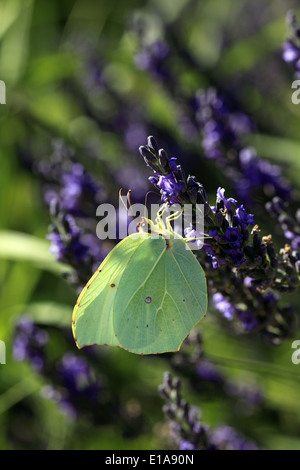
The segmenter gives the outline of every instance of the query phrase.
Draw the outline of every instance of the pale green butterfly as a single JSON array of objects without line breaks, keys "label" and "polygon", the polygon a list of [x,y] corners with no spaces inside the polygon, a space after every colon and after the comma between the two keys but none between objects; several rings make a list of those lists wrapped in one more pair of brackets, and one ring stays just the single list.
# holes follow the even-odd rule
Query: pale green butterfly
[{"label": "pale green butterfly", "polygon": [[[139,231],[126,237],[112,249],[82,291],[75,305],[72,318],[73,335],[78,349],[90,345],[109,345],[119,347],[136,354],[155,354],[178,351],[191,330],[207,312],[207,289],[204,271],[184,239],[173,231],[169,216],[164,223],[160,212],[155,223],[144,218]],[[148,226],[158,236],[154,239],[148,231]]]}]

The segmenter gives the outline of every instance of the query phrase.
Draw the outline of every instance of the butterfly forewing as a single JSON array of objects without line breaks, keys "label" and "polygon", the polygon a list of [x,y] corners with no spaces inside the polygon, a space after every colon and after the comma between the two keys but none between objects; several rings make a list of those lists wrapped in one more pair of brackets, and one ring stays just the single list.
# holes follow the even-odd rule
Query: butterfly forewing
[{"label": "butterfly forewing", "polygon": [[119,346],[119,343],[115,335],[113,327],[113,305],[115,297],[119,287],[119,282],[126,268],[130,263],[130,259],[137,249],[141,241],[140,238],[129,236],[114,247],[84,288],[78,299],[73,312],[72,322],[73,326],[73,333],[77,346],[80,348],[87,345],[98,344],[103,344],[115,346]]}]

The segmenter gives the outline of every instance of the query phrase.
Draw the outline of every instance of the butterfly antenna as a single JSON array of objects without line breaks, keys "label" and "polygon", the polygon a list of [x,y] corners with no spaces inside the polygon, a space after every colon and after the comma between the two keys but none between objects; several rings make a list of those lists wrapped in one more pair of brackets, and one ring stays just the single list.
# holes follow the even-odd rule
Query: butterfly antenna
[{"label": "butterfly antenna", "polygon": [[151,193],[159,197],[160,195],[160,194],[154,191],[151,190],[147,192],[145,198],[145,207],[147,207],[149,193],[150,195]]},{"label": "butterfly antenna", "polygon": [[136,220],[137,216],[136,214],[133,214],[131,200],[131,194],[132,190],[130,190],[132,189],[128,190],[127,195],[127,200],[129,205],[130,211],[131,212],[130,215],[134,220],[135,218]]},{"label": "butterfly antenna", "polygon": [[122,203],[128,214],[134,219],[137,217],[132,211],[132,206],[130,198],[131,191],[130,189],[127,193],[127,199],[129,206],[129,211],[127,206],[124,202],[123,197],[123,188],[121,188],[119,192],[119,195]]}]

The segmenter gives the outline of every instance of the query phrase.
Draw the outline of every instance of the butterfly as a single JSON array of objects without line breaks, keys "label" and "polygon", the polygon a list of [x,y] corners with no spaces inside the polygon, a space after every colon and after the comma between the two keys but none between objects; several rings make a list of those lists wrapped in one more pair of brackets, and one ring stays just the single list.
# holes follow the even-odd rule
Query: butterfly
[{"label": "butterfly", "polygon": [[157,354],[178,351],[183,341],[205,314],[207,307],[207,287],[204,271],[184,238],[174,232],[171,223],[172,216],[167,217],[164,221],[160,210],[154,224],[150,219],[142,218],[139,227],[139,231],[128,236],[118,243],[109,253],[83,289],[73,310],[72,321],[73,335],[78,348],[94,344],[120,347],[132,353],[141,354]]}]

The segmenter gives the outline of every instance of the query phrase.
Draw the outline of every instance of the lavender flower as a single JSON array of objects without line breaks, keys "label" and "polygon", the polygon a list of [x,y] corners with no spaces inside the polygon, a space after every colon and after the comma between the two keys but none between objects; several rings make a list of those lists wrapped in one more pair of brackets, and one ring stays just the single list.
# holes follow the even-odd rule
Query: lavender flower
[{"label": "lavender flower", "polygon": [[224,425],[219,427],[212,431],[210,439],[211,439],[212,446],[220,450],[259,450],[259,448],[253,443],[247,440],[236,431],[236,430],[229,426]]},{"label": "lavender flower", "polygon": [[177,201],[177,197],[182,189],[182,182],[177,182],[175,178],[174,174],[170,173],[169,175],[164,176],[160,176],[157,182],[156,181],[156,186],[161,190],[162,196],[162,203],[167,201],[175,204],[179,201]]},{"label": "lavender flower", "polygon": [[201,359],[196,363],[195,370],[196,375],[202,380],[205,381],[212,383],[212,382],[218,384],[223,384],[224,380],[220,372],[214,364],[210,361],[206,359]]},{"label": "lavender flower", "polygon": [[53,154],[49,162],[42,161],[37,167],[37,173],[47,182],[44,186],[44,198],[49,207],[52,220],[47,237],[51,242],[50,252],[54,254],[57,260],[72,267],[73,271],[65,275],[71,283],[80,290],[107,254],[96,234],[96,225],[95,214],[97,206],[102,199],[101,187],[90,174],[86,172],[82,165],[75,161],[73,153],[62,141],[54,141],[53,146]]},{"label": "lavender flower", "polygon": [[239,224],[242,229],[247,229],[247,226],[254,226],[255,224],[254,215],[252,214],[248,214],[245,209],[243,205],[242,205],[238,207],[237,207],[235,216],[238,224]]},{"label": "lavender flower", "polygon": [[[69,51],[79,59],[79,63],[77,68],[77,72],[81,89],[82,87],[86,95],[95,99],[107,89],[107,81],[104,74],[105,62],[102,58],[98,47],[94,37],[80,34],[75,34],[70,40],[68,45]],[[78,98],[78,89],[77,91],[77,100]]]},{"label": "lavender flower", "polygon": [[179,444],[179,450],[197,450],[196,446],[190,442],[186,440],[181,440]]},{"label": "lavender flower", "polygon": [[44,369],[45,363],[45,348],[49,338],[47,332],[37,327],[29,316],[23,315],[18,321],[13,342],[13,356],[16,361],[22,361],[29,360],[32,366],[36,371],[40,372]]},{"label": "lavender flower", "polygon": [[82,243],[81,236],[82,238],[82,231],[76,225],[74,218],[70,215],[61,216],[61,230],[54,226],[52,227],[52,231],[46,236],[51,242],[50,252],[54,254],[57,260],[72,265],[74,264],[74,259],[80,261],[86,257],[88,253],[88,247]]},{"label": "lavender flower", "polygon": [[[210,207],[207,201],[206,193],[202,185],[196,182],[193,176],[186,178],[183,170],[181,166],[176,164],[176,157],[168,158],[166,152],[162,149],[158,149],[157,143],[153,144],[153,137],[148,137],[148,146],[140,146],[140,152],[147,165],[153,169],[155,176],[149,179],[156,187],[160,189],[162,197],[162,202],[185,204],[186,203],[200,203],[204,205],[204,221],[206,224],[205,230],[213,240],[206,243],[205,248],[206,252],[211,259],[212,264],[215,268],[227,262],[228,263],[238,266],[244,262],[245,258],[242,249],[248,238],[249,234],[249,230],[245,223],[245,219],[252,224],[254,223],[253,215],[247,214],[243,206],[238,207],[239,211],[235,217],[232,205],[236,205],[237,201],[232,198],[225,197],[225,192],[224,188],[219,188],[217,192],[217,199],[215,208]],[[216,248],[215,243],[216,241],[218,245]]]},{"label": "lavender flower", "polygon": [[207,426],[202,424],[200,420],[200,410],[190,405],[182,398],[181,391],[181,381],[177,378],[172,378],[171,374],[165,372],[163,385],[159,387],[160,394],[166,403],[163,408],[165,414],[170,424],[170,429],[172,437],[177,444],[180,450],[258,450],[258,447],[253,443],[248,441],[234,429],[228,426],[221,426],[212,430]]},{"label": "lavender flower", "polygon": [[244,331],[251,331],[255,329],[255,327],[259,325],[259,322],[254,311],[250,307],[246,310],[237,307],[231,303],[230,298],[226,297],[220,293],[213,294],[213,300],[215,307],[227,320],[231,321],[235,318],[238,318],[243,327]]},{"label": "lavender flower", "polygon": [[[271,200],[266,206],[268,210],[271,215],[276,217],[283,232],[285,238],[290,245],[292,249],[299,252],[300,250],[300,209],[296,210],[296,214],[292,214],[291,210],[288,205],[278,198]],[[278,211],[278,206],[280,208]]]},{"label": "lavender flower", "polygon": [[52,211],[53,222],[49,229],[49,233],[46,237],[51,241],[50,252],[54,254],[57,260],[72,267],[73,271],[70,273],[66,273],[66,276],[72,284],[81,289],[88,279],[99,265],[106,255],[106,251],[103,248],[99,239],[92,233],[85,232],[85,230],[77,226],[74,217],[63,212],[56,206]]},{"label": "lavender flower", "polygon": [[280,169],[257,156],[254,148],[243,147],[242,140],[243,135],[250,133],[253,129],[254,125],[250,117],[239,111],[235,111],[225,102],[225,98],[213,88],[203,91],[199,91],[196,95],[192,105],[199,126],[203,136],[202,144],[205,158],[214,159],[229,178],[235,182],[235,189],[239,199],[249,207],[253,202],[253,195],[262,189],[265,196],[269,196],[269,193],[288,199],[291,197],[291,189],[282,177]]},{"label": "lavender flower", "polygon": [[[237,109],[237,106],[231,104],[233,98],[228,99],[213,87],[206,90],[199,90],[192,98],[183,93],[179,85],[177,76],[168,62],[169,54],[160,53],[160,63],[168,73],[168,86],[166,90],[176,104],[180,127],[188,143],[196,137],[196,125],[202,134],[202,144],[205,157],[216,161],[229,180],[234,182],[236,193],[240,201],[249,207],[254,204],[254,196],[263,196],[264,198],[277,195],[283,198],[291,199],[291,189],[282,176],[279,168],[256,155],[255,150],[243,146],[243,137],[253,131],[255,127],[252,118],[245,113]],[[176,49],[171,54],[177,54],[179,59],[183,60],[184,65],[197,70],[197,64],[177,39],[172,28],[168,28],[168,32]],[[151,53],[141,53],[142,68],[150,73],[162,83],[166,83],[162,77],[163,74],[155,73],[156,68]],[[136,31],[142,52],[145,48],[148,27],[146,20],[141,19],[132,27]],[[293,43],[293,53],[286,54],[297,62],[298,49]],[[156,49],[163,51],[172,50],[171,46],[164,41],[164,47]],[[299,29],[294,26],[294,30],[299,35]],[[234,257],[237,261],[240,256]]]},{"label": "lavender flower", "polygon": [[283,48],[282,56],[285,62],[293,64],[294,68],[298,71],[300,69],[300,65],[299,61],[300,57],[300,49],[291,41],[293,40],[287,40],[284,44],[282,50]]},{"label": "lavender flower", "polygon": [[86,217],[89,215],[94,215],[94,211],[101,200],[101,187],[85,170],[81,164],[74,160],[73,150],[69,148],[61,141],[53,141],[53,153],[50,162],[41,162],[37,168],[38,174],[44,178],[48,183],[44,189],[44,196],[46,203],[50,206],[55,199],[59,204],[61,210],[77,217]]},{"label": "lavender flower", "polygon": [[100,188],[88,173],[86,173],[82,165],[78,163],[74,163],[69,170],[62,174],[61,189],[59,196],[61,208],[69,213],[76,215],[81,215],[83,210],[83,204],[84,200],[88,201],[92,201],[95,203],[100,200],[99,197]]},{"label": "lavender flower", "polygon": [[97,401],[99,397],[99,393],[101,392],[101,383],[94,378],[91,370],[86,361],[83,357],[78,357],[72,353],[66,353],[63,357],[58,367],[58,372],[60,376],[63,386],[68,389],[72,397],[83,397],[93,401]]},{"label": "lavender flower", "polygon": [[296,77],[300,77],[300,28],[295,15],[293,11],[289,11],[286,18],[286,21],[290,29],[290,36],[285,42],[282,47],[282,57],[285,62],[292,65]]},{"label": "lavender flower", "polygon": [[203,133],[203,139],[202,143],[206,158],[217,160],[222,159],[226,150],[230,148],[235,148],[239,145],[241,135],[248,133],[252,130],[253,124],[248,116],[239,112],[236,113],[232,112],[222,96],[216,92],[215,88],[211,88],[206,91],[198,91],[192,103],[193,109],[195,113],[196,120],[201,128]]},{"label": "lavender flower", "polygon": [[281,251],[286,267],[286,278],[291,288],[298,285],[299,266],[300,254],[300,209],[297,209],[295,214],[287,202],[278,197],[276,197],[266,204],[266,209],[272,217],[277,219],[278,223],[281,228],[287,242]]},{"label": "lavender flower", "polygon": [[166,42],[161,40],[158,40],[148,44],[143,45],[140,50],[135,56],[134,60],[136,65],[139,70],[147,71],[156,78],[160,80],[164,81],[168,80],[170,76],[167,64],[167,60],[170,56],[171,52],[169,47]]},{"label": "lavender flower", "polygon": [[[238,320],[244,331],[259,331],[264,337],[269,339],[273,344],[290,335],[295,325],[295,318],[290,307],[279,307],[277,297],[273,296],[271,306],[267,304],[267,300],[271,294],[263,295],[261,289],[271,288],[280,292],[291,292],[300,284],[296,269],[299,258],[294,254],[289,254],[287,249],[277,253],[273,245],[271,236],[261,237],[259,228],[255,225],[255,216],[247,212],[243,204],[239,205],[236,199],[225,196],[225,188],[218,188],[216,196],[216,203],[213,207],[209,205],[204,187],[192,176],[186,177],[183,169],[177,162],[175,157],[169,158],[164,149],[160,149],[152,136],[148,140],[147,146],[140,147],[140,152],[146,163],[154,172],[155,176],[150,177],[150,181],[161,190],[162,201],[171,204],[175,202],[182,205],[186,203],[201,203],[204,207],[204,231],[207,235],[203,249],[196,254],[199,260],[205,267],[210,288],[215,295],[216,306],[229,320],[234,318]],[[186,231],[187,237],[196,229],[192,226]],[[251,286],[244,284],[244,279],[251,277]],[[286,273],[283,277],[282,272]]]},{"label": "lavender flower", "polygon": [[254,384],[246,383],[235,381],[226,377],[217,362],[207,357],[205,353],[202,335],[199,330],[193,330],[185,341],[184,346],[179,353],[172,357],[171,362],[174,371],[184,375],[188,381],[190,387],[198,394],[211,397],[216,395],[228,400],[230,400],[239,413],[247,414],[249,415],[260,409],[264,401],[264,395],[261,389]]},{"label": "lavender flower", "polygon": [[78,417],[78,413],[76,409],[72,404],[65,396],[64,391],[58,390],[52,385],[46,385],[42,387],[40,394],[43,399],[53,401],[65,416],[67,416],[71,421],[75,421]]},{"label": "lavender flower", "polygon": [[56,367],[54,379],[53,383],[43,387],[41,394],[44,398],[55,402],[64,414],[73,420],[77,419],[79,415],[89,414],[94,407],[101,408],[102,400],[102,391],[103,387],[101,381],[98,379],[84,357],[77,357],[74,353],[68,352],[63,357]]},{"label": "lavender flower", "polygon": [[239,159],[242,177],[236,185],[237,193],[242,200],[247,200],[247,196],[255,191],[256,189],[263,188],[266,195],[269,196],[269,193],[288,200],[291,198],[291,189],[287,183],[283,180],[280,169],[278,166],[270,164],[267,160],[260,159],[257,155],[255,149],[246,147],[239,152]]},{"label": "lavender flower", "polygon": [[213,301],[215,306],[222,314],[226,319],[231,321],[236,316],[237,312],[237,310],[235,306],[230,303],[221,293],[215,293],[213,296]]},{"label": "lavender flower", "polygon": [[69,352],[65,354],[60,362],[55,366],[49,363],[49,359],[46,354],[46,346],[49,340],[48,333],[36,326],[30,316],[22,316],[17,324],[13,344],[13,356],[16,361],[29,361],[34,370],[51,380],[51,384],[44,386],[41,392],[43,397],[55,401],[62,410],[65,413],[73,419],[77,418],[79,413],[90,412],[93,406],[97,405],[99,409],[95,415],[103,414],[104,409],[101,410],[101,404],[109,405],[105,401],[108,397],[103,401],[102,396],[102,392],[103,386],[99,378],[97,378],[84,357],[76,357],[75,354]]},{"label": "lavender flower", "polygon": [[147,137],[147,132],[144,124],[140,122],[129,122],[128,124],[128,120],[126,120],[127,124],[124,129],[124,140],[125,144],[130,151],[135,151],[137,147],[138,147],[140,142],[144,141]]}]

